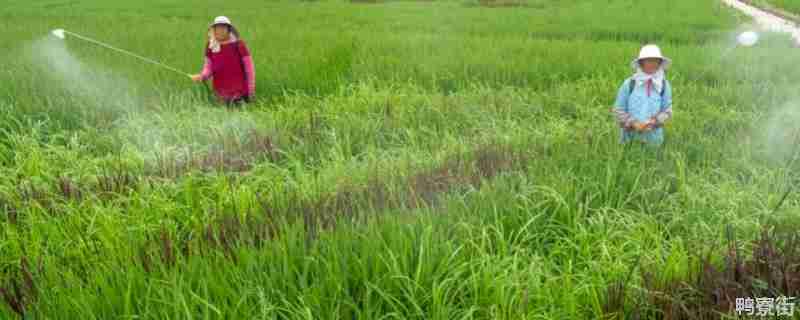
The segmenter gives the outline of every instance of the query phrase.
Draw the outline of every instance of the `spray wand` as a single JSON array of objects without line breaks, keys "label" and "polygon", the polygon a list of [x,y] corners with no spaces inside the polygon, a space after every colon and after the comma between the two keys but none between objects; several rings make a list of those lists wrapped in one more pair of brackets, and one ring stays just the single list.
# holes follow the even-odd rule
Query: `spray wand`
[{"label": "spray wand", "polygon": [[179,70],[173,67],[169,66],[165,64],[152,59],[141,56],[126,50],[121,49],[110,45],[87,37],[62,29],[56,29],[51,31],[51,34],[60,39],[65,39],[67,34],[74,37],[100,46],[109,49],[128,55],[149,63],[153,64],[182,75],[191,78],[190,74]]}]

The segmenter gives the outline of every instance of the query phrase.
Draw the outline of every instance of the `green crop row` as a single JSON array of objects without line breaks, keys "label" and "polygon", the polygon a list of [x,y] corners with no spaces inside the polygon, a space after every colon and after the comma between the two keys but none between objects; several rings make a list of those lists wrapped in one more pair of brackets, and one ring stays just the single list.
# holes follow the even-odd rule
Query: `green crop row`
[{"label": "green crop row", "polygon": [[[800,77],[796,55],[781,35],[765,35],[757,47],[741,48],[733,43],[739,16],[715,1],[529,1],[519,7],[457,1],[392,1],[373,3],[330,1],[238,1],[221,13],[213,1],[150,0],[139,3],[104,1],[13,3],[0,9],[0,26],[8,37],[0,46],[0,169],[0,312],[2,318],[123,319],[590,319],[608,316],[609,286],[640,265],[658,271],[658,281],[692,278],[696,255],[722,243],[727,227],[752,240],[760,229],[776,225],[797,226],[795,194],[780,198],[796,182],[796,84]],[[222,13],[236,22],[256,59],[258,100],[244,110],[227,110],[210,102],[206,87],[71,37],[63,41],[48,36],[49,29],[62,28],[150,57],[189,72],[200,69],[206,24]],[[618,145],[618,129],[609,109],[641,43],[656,41],[675,62],[667,74],[674,87],[675,111],[663,150]],[[637,273],[632,287],[644,281]]]}]

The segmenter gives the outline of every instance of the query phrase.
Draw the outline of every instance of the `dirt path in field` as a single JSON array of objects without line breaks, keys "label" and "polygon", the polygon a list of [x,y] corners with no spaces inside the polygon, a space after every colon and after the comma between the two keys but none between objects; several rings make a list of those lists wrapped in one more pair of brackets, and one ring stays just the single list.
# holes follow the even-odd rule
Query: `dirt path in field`
[{"label": "dirt path in field", "polygon": [[795,23],[777,15],[755,7],[741,0],[721,0],[726,4],[752,17],[757,24],[764,30],[769,31],[789,33],[791,34],[797,46],[800,46],[800,29]]}]

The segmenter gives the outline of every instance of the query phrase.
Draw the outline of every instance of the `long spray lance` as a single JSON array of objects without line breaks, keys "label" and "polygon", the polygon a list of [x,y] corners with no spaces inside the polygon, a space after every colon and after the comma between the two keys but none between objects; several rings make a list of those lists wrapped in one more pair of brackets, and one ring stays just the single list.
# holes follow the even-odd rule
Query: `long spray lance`
[{"label": "long spray lance", "polygon": [[146,62],[153,64],[182,75],[191,78],[190,74],[179,70],[173,67],[167,65],[155,60],[141,56],[126,50],[121,49],[87,37],[62,29],[56,29],[51,31],[51,34],[60,39],[65,39],[67,34],[74,37],[100,46],[109,49],[134,57]]}]

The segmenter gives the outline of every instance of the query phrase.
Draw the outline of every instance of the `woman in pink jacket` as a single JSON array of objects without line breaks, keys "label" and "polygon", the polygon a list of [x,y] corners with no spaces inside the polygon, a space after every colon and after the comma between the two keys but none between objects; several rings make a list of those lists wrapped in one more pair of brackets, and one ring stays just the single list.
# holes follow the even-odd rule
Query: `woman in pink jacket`
[{"label": "woman in pink jacket", "polygon": [[198,82],[204,81],[210,78],[213,79],[213,87],[218,98],[223,102],[229,105],[249,102],[253,99],[255,91],[255,72],[253,60],[244,41],[239,38],[238,32],[227,17],[221,16],[216,18],[209,28],[209,39],[205,54],[205,62],[201,73],[192,76],[192,80]]}]

